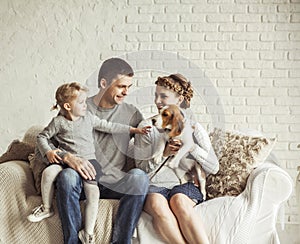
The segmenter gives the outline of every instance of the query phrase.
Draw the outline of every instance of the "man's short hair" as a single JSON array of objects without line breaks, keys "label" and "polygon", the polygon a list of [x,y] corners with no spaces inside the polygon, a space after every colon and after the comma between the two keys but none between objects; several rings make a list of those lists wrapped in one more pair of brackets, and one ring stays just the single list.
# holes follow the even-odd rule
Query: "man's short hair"
[{"label": "man's short hair", "polygon": [[100,68],[98,76],[98,86],[100,89],[100,83],[101,79],[105,79],[108,85],[110,85],[113,79],[117,77],[117,75],[123,75],[131,77],[134,75],[134,72],[132,68],[127,62],[122,59],[118,58],[111,58],[104,61]]}]

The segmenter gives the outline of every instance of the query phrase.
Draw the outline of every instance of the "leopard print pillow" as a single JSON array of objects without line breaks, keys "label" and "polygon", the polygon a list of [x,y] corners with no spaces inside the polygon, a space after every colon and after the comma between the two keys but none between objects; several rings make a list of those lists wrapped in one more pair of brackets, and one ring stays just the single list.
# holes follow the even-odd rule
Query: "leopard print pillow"
[{"label": "leopard print pillow", "polygon": [[243,135],[236,132],[224,131],[221,129],[215,129],[210,135],[211,141],[220,165],[218,174],[212,175],[208,175],[206,185],[208,199],[227,195],[228,196],[238,196],[245,188],[247,179],[252,170],[260,164],[263,163],[270,153],[275,143],[275,139],[269,139],[264,137]]}]

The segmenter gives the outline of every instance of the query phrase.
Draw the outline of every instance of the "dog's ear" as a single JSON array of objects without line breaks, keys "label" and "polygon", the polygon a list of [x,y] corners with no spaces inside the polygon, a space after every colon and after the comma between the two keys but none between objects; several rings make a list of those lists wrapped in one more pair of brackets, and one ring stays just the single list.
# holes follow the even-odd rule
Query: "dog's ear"
[{"label": "dog's ear", "polygon": [[162,122],[162,128],[166,129],[165,128],[171,129],[168,127],[170,127],[172,119],[173,119],[173,113],[167,108],[163,110],[161,114]]},{"label": "dog's ear", "polygon": [[174,109],[173,111],[172,128],[169,134],[169,135],[171,138],[180,135],[184,127],[184,118],[179,109]]}]

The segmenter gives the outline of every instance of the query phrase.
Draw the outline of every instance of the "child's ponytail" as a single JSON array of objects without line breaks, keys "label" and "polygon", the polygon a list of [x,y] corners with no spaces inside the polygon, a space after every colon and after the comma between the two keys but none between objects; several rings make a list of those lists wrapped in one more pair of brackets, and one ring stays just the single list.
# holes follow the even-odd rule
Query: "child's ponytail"
[{"label": "child's ponytail", "polygon": [[59,108],[59,105],[57,103],[51,107],[51,111],[56,110],[60,109]]}]

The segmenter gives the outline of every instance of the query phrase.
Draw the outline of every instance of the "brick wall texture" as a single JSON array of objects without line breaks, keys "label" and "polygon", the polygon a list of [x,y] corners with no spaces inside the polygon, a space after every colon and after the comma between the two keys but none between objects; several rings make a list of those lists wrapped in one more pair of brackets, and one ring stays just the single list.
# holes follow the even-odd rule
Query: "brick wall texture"
[{"label": "brick wall texture", "polygon": [[[300,0],[110,0],[61,1],[49,0],[0,0],[0,41],[1,45],[0,64],[1,96],[0,151],[4,152],[13,139],[21,138],[25,131],[32,125],[46,125],[56,113],[49,111],[54,102],[54,94],[57,86],[65,82],[73,81],[88,82],[89,86],[96,88],[94,81],[95,73],[102,61],[113,56],[123,57],[131,63],[136,72],[132,94],[128,101],[135,103],[143,112],[146,117],[156,111],[153,105],[153,84],[157,76],[176,72],[180,72],[189,78],[195,87],[196,95],[192,103],[193,110],[198,120],[210,130],[216,126],[222,126],[228,129],[248,128],[261,131],[267,137],[277,137],[278,141],[274,149],[281,165],[295,181],[300,158],[299,148],[300,138]],[[295,191],[286,205],[285,220],[291,224],[300,222],[295,193]]]}]

